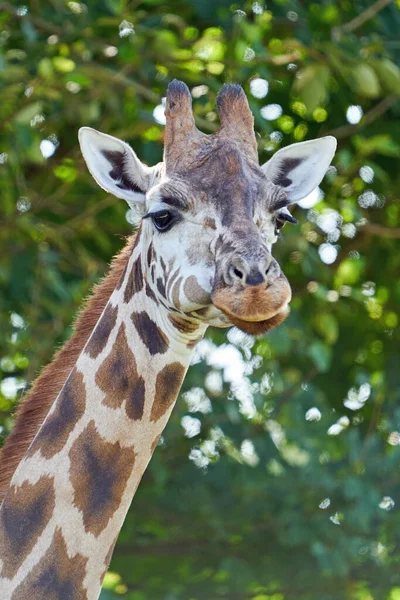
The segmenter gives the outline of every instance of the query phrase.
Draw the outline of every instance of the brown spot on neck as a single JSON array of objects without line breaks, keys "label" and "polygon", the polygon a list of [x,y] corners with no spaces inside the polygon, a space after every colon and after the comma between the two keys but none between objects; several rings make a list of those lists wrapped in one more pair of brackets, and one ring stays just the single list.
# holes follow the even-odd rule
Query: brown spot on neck
[{"label": "brown spot on neck", "polygon": [[109,336],[116,323],[117,315],[117,308],[112,306],[109,302],[100,320],[96,326],[91,336],[86,348],[86,351],[91,358],[96,358],[106,346]]},{"label": "brown spot on neck", "polygon": [[57,600],[88,600],[88,595],[83,586],[86,570],[87,559],[78,553],[71,558],[68,554],[66,544],[60,529],[56,529],[51,545],[45,555],[16,589],[12,597],[16,600],[32,600],[36,599]]},{"label": "brown spot on neck", "polygon": [[35,484],[24,482],[20,487],[12,486],[0,509],[0,555],[3,561],[2,576],[6,578],[13,578],[21,564],[33,549],[39,537],[43,532],[51,517],[55,506],[53,479],[48,477],[43,477]]},{"label": "brown spot on neck", "polygon": [[163,354],[167,351],[169,342],[165,334],[149,316],[146,312],[142,312],[138,313],[134,312],[131,316],[132,321],[143,343],[147,348],[149,352],[152,356],[156,354]]},{"label": "brown spot on neck", "polygon": [[180,390],[186,369],[180,362],[174,362],[165,366],[162,371],[159,372],[157,376],[155,390],[155,396],[151,412],[151,421],[156,421],[164,415],[175,401]]},{"label": "brown spot on neck", "polygon": [[127,401],[125,406],[128,417],[137,420],[142,418],[145,398],[145,383],[143,377],[139,376],[138,373],[135,358],[127,343],[125,325],[122,324],[110,353],[97,372],[95,379],[96,383],[106,395],[103,401],[104,404],[115,409],[121,406],[124,401]]},{"label": "brown spot on neck", "polygon": [[150,285],[148,282],[149,281],[146,281],[145,286],[145,291],[147,296],[155,302],[157,303],[157,298]]},{"label": "brown spot on neck", "polygon": [[85,530],[90,532],[97,536],[102,532],[121,503],[125,488],[135,463],[135,454],[132,448],[123,448],[119,442],[111,443],[104,440],[97,431],[94,421],[91,421],[74,443],[69,453],[70,461],[70,477],[74,492],[74,503],[82,513]]},{"label": "brown spot on neck", "polygon": [[124,292],[124,302],[127,303],[131,300],[135,293],[139,292],[143,287],[143,275],[141,263],[141,256],[139,255],[132,266]]},{"label": "brown spot on neck", "polygon": [[50,459],[63,448],[70,434],[83,414],[85,409],[86,391],[82,374],[74,368],[67,380],[60,394],[53,412],[48,416],[39,432],[29,450],[29,455],[32,455],[39,450],[46,459]]},{"label": "brown spot on neck", "polygon": [[0,453],[0,501],[6,492],[16,468],[28,449],[32,441],[39,429],[89,338],[111,295],[120,280],[135,244],[135,236],[131,236],[122,251],[113,260],[109,273],[95,288],[93,294],[86,303],[85,307],[75,323],[75,332],[71,338],[57,354],[51,364],[46,367],[18,408],[15,426]]}]

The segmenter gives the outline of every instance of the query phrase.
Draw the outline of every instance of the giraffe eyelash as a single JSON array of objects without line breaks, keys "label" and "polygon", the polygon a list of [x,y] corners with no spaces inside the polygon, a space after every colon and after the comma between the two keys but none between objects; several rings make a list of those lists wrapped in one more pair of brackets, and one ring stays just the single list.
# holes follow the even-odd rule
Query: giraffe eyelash
[{"label": "giraffe eyelash", "polygon": [[293,217],[291,213],[287,210],[283,211],[279,211],[276,218],[280,220],[294,224],[298,224],[300,222],[294,217]]}]

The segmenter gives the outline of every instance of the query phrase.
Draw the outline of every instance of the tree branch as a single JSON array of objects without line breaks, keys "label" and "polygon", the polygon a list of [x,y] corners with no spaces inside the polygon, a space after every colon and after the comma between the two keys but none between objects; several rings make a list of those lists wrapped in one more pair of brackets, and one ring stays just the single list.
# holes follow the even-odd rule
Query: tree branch
[{"label": "tree branch", "polygon": [[385,98],[366,113],[358,124],[353,124],[345,125],[327,132],[323,135],[332,135],[339,139],[351,136],[356,132],[375,121],[391,108],[396,102],[400,100],[400,96],[397,94],[391,94]]},{"label": "tree branch", "polygon": [[60,35],[66,32],[64,29],[58,27],[39,17],[30,16],[29,14],[25,15],[19,15],[17,7],[7,2],[0,2],[0,13],[3,11],[19,18],[27,21],[31,23],[37,27],[37,28],[52,34]]},{"label": "tree branch", "polygon": [[273,414],[276,415],[280,412],[281,409],[288,401],[292,399],[295,394],[301,389],[301,384],[307,384],[313,381],[319,373],[318,369],[314,366],[302,379],[301,383],[297,383],[288,388],[285,392],[283,392],[277,401],[275,405],[273,410]]},{"label": "tree branch", "polygon": [[339,41],[343,33],[349,33],[354,31],[376,15],[379,12],[389,4],[393,1],[391,0],[377,0],[377,1],[356,17],[350,21],[340,26],[336,27],[332,29],[332,39],[335,41]]},{"label": "tree branch", "polygon": [[391,239],[400,239],[400,228],[391,228],[381,225],[372,223],[368,223],[360,227],[360,232],[361,231],[368,235],[388,238]]},{"label": "tree branch", "polygon": [[[161,100],[160,96],[149,88],[137,82],[120,72],[113,71],[105,67],[91,63],[90,66],[80,65],[80,71],[89,77],[100,81],[123,85],[123,87],[134,89],[138,94],[154,104],[159,104]],[[196,124],[208,131],[213,132],[218,128],[216,124],[199,117],[195,117]]]}]

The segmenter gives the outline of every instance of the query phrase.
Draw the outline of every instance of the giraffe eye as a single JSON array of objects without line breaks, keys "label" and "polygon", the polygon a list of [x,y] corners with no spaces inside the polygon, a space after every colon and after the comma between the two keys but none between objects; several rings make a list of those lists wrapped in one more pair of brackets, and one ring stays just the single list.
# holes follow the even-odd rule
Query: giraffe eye
[{"label": "giraffe eye", "polygon": [[163,232],[167,231],[172,225],[174,219],[172,213],[168,211],[165,210],[158,212],[151,215],[151,218],[155,226],[158,231]]}]

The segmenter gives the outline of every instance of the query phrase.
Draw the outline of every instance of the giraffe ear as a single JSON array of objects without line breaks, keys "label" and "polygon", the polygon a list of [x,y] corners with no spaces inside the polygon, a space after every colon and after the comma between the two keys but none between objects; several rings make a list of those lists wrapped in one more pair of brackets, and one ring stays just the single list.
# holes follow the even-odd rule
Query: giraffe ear
[{"label": "giraffe ear", "polygon": [[336,150],[337,140],[331,136],[327,136],[319,139],[293,144],[281,149],[266,163],[262,167],[262,169],[269,180],[281,187],[287,192],[289,202],[292,203],[302,200],[318,186],[323,178],[331,162]]},{"label": "giraffe ear", "polygon": [[79,131],[79,140],[82,153],[90,173],[99,185],[106,191],[119,198],[125,199],[132,208],[144,212],[145,196],[147,191],[155,182],[156,172],[154,167],[149,167],[143,164],[129,145],[115,137],[102,133],[89,127],[82,127]]}]

